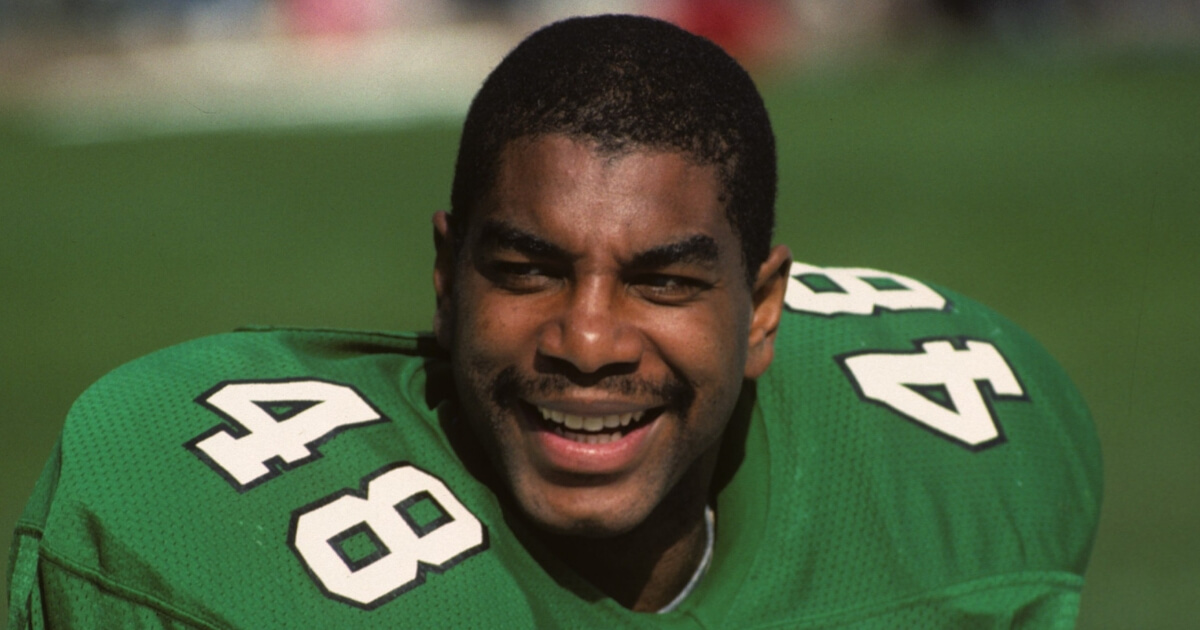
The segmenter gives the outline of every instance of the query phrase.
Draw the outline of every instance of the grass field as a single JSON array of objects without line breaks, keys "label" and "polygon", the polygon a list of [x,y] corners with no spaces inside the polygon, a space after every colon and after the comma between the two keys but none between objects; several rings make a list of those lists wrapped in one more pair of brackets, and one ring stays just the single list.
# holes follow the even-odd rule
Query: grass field
[{"label": "grass field", "polygon": [[[1106,460],[1106,499],[1080,625],[1085,628],[1197,628],[1200,619],[1200,337],[1200,59],[1195,55],[1139,53],[1032,62],[981,55],[813,72],[763,84],[778,133],[782,176],[778,238],[806,263],[879,267],[951,286],[994,306],[1033,332],[1066,366],[1094,410]],[[10,529],[75,395],[110,368],[156,348],[249,323],[392,329],[427,328],[432,305],[430,212],[446,205],[457,132],[453,124],[354,132],[345,130],[150,138],[81,145],[49,143],[13,120],[0,125],[0,343],[0,432],[0,527]]]}]

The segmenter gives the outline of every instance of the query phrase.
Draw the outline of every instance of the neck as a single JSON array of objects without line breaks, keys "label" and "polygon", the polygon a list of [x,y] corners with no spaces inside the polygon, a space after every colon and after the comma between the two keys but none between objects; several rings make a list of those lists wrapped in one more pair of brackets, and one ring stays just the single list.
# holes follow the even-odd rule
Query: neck
[{"label": "neck", "polygon": [[[553,554],[598,589],[625,607],[638,612],[655,612],[669,604],[686,586],[699,566],[706,548],[707,538],[703,501],[691,507],[660,505],[655,515],[629,532],[606,538],[583,538],[576,536],[548,535],[542,540]],[[663,519],[654,518],[664,511]]]}]

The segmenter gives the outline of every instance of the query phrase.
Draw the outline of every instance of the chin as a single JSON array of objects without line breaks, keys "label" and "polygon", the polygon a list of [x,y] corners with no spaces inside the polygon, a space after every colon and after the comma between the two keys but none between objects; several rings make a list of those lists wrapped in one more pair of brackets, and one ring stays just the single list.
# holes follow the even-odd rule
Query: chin
[{"label": "chin", "polygon": [[560,527],[555,526],[542,522],[534,522],[545,532],[559,536],[586,539],[603,539],[616,537],[626,533],[634,528],[626,526],[615,526],[611,523],[605,522],[600,519],[585,519],[571,521]]},{"label": "chin", "polygon": [[642,508],[639,501],[610,497],[588,496],[597,494],[575,488],[565,504],[552,501],[542,498],[517,495],[517,502],[526,518],[541,530],[557,535],[587,538],[610,538],[630,532],[645,521],[651,510]]}]

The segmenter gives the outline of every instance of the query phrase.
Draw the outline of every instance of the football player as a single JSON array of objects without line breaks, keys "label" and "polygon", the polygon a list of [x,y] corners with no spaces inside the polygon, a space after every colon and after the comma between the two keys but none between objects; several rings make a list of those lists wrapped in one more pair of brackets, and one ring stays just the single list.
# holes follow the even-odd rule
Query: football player
[{"label": "football player", "polygon": [[774,141],[766,110],[749,76],[717,46],[665,23],[639,17],[609,16],[560,21],[528,37],[486,79],[464,123],[449,212],[434,215],[436,310],[433,334],[382,334],[273,328],[240,331],[168,348],[113,371],[79,398],[16,532],[10,571],[10,627],[309,628],[752,627],[1070,627],[1074,621],[1098,513],[1101,471],[1095,434],[1083,402],[1063,372],[1036,342],[996,313],[947,290],[892,273],[794,263],[787,247],[771,245],[776,181]]}]

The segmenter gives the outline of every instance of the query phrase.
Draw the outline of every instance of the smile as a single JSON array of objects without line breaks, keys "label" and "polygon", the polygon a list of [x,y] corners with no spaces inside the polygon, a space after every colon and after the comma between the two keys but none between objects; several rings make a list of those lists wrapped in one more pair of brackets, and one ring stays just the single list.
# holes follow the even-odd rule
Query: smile
[{"label": "smile", "polygon": [[618,440],[633,426],[638,424],[646,415],[646,411],[640,411],[603,415],[579,415],[537,406],[538,415],[548,423],[556,435],[578,442],[588,444],[604,444]]}]

